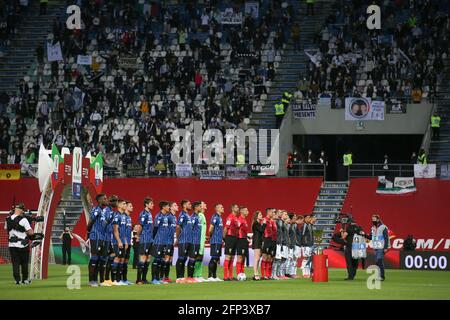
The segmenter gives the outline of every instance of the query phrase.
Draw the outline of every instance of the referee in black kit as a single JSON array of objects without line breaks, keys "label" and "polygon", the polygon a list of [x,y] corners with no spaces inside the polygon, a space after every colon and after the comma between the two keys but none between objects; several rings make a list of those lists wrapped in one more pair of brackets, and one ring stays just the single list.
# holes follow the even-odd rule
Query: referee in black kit
[{"label": "referee in black kit", "polygon": [[8,233],[8,244],[11,257],[11,261],[13,266],[13,275],[17,285],[24,284],[29,284],[32,282],[28,279],[29,259],[29,237],[33,237],[34,233],[28,220],[24,215],[25,209],[25,204],[21,203],[14,206],[14,212],[6,219],[7,223],[6,222]]}]

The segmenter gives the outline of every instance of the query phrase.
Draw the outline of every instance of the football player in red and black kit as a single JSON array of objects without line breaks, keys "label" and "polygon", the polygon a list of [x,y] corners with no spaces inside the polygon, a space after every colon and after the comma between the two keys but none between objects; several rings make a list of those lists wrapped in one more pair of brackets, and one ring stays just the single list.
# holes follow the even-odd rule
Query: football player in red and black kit
[{"label": "football player in red and black kit", "polygon": [[233,272],[234,256],[236,255],[237,243],[237,238],[239,229],[238,222],[239,206],[236,204],[232,204],[231,209],[232,213],[228,216],[224,228],[225,249],[224,272],[224,281],[229,281],[233,279]]},{"label": "football player in red and black kit", "polygon": [[262,254],[261,271],[261,276],[263,280],[268,280],[271,275],[272,253],[273,247],[272,238],[273,228],[272,219],[274,208],[266,208],[266,216],[263,221],[266,226],[264,230],[261,250]]},{"label": "football player in red and black kit", "polygon": [[246,219],[249,213],[248,208],[244,206],[240,206],[240,215],[238,218],[238,223],[239,227],[237,243],[237,256],[236,271],[236,275],[241,273],[245,273],[245,258],[247,257],[249,244],[247,239],[248,229],[248,224]]}]

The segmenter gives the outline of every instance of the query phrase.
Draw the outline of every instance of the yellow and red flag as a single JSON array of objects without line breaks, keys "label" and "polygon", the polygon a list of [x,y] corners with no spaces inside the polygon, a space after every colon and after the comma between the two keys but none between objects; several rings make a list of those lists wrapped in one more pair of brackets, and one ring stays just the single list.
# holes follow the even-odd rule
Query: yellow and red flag
[{"label": "yellow and red flag", "polygon": [[1,164],[0,167],[0,180],[19,180],[21,176],[21,165],[19,164]]}]

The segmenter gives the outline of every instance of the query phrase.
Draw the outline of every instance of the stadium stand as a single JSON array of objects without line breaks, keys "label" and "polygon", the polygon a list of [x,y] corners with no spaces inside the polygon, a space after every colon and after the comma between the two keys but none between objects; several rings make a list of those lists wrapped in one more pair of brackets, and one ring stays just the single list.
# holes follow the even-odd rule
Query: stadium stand
[{"label": "stadium stand", "polygon": [[347,96],[360,96],[385,99],[391,97],[413,99],[417,91],[423,99],[435,96],[437,82],[441,75],[447,51],[446,36],[447,31],[445,26],[448,21],[448,4],[429,1],[424,2],[384,1],[382,7],[383,17],[381,30],[370,30],[365,27],[366,21],[364,14],[367,8],[362,1],[344,1],[335,14],[329,16],[326,25],[317,37],[316,42],[320,49],[314,56],[314,63],[310,63],[308,77],[311,85],[305,95],[315,97],[320,93],[327,91],[340,98]]},{"label": "stadium stand", "polygon": [[[207,128],[246,128],[252,111],[262,107],[270,89],[270,83],[267,79],[268,69],[276,70],[283,53],[284,39],[290,35],[281,24],[289,21],[292,7],[262,0],[258,20],[243,14],[243,24],[227,25],[218,23],[221,13],[230,7],[236,12],[242,12],[245,6],[223,3],[215,7],[212,2],[204,6],[155,4],[142,7],[138,1],[83,2],[82,12],[83,24],[82,30],[72,32],[63,27],[63,16],[54,13],[53,27],[46,40],[53,45],[59,42],[64,61],[50,61],[42,55],[43,48],[38,41],[37,60],[20,82],[18,91],[2,91],[1,107],[8,116],[2,118],[2,153],[11,164],[28,161],[42,141],[47,148],[53,141],[60,147],[65,146],[72,147],[80,141],[84,152],[91,151],[95,153],[102,150],[107,154],[113,154],[113,167],[120,167],[120,161],[129,164],[133,161],[152,165],[156,155],[164,156],[169,147],[168,136],[174,128],[192,125],[192,119],[201,120]],[[77,65],[79,55],[91,57],[90,65]],[[16,61],[12,60],[4,62],[10,65]]]},{"label": "stadium stand", "polygon": [[[245,13],[245,5],[230,1],[223,2],[207,1],[202,5],[139,1],[82,1],[82,30],[69,31],[65,26],[65,7],[77,1],[50,1],[47,14],[39,17],[36,2],[31,2],[30,7],[19,14],[23,22],[15,28],[0,64],[2,71],[0,78],[0,163],[32,163],[37,161],[37,148],[42,142],[48,149],[53,142],[59,147],[81,145],[83,153],[104,151],[107,165],[115,175],[125,166],[137,163],[147,171],[158,163],[168,163],[171,148],[170,133],[176,128],[191,128],[194,119],[203,121],[205,128],[274,128],[273,106],[285,90],[294,92],[297,99],[316,97],[323,92],[336,96],[335,107],[343,106],[342,97],[359,95],[375,98],[429,98],[434,97],[448,51],[448,11],[445,2],[383,1],[382,6],[384,28],[380,31],[365,31],[362,1],[324,1],[316,4],[316,16],[303,17],[296,13],[306,11],[306,4],[298,1],[260,1],[258,19]],[[62,61],[47,61],[46,43],[61,47]],[[225,11],[232,20],[239,11],[244,14],[242,24],[220,24]],[[291,29],[297,32],[299,26],[300,46],[305,53],[298,54],[291,37]],[[324,23],[323,29],[311,27],[311,21]],[[6,1],[7,5],[1,16],[11,11],[11,1]]]}]

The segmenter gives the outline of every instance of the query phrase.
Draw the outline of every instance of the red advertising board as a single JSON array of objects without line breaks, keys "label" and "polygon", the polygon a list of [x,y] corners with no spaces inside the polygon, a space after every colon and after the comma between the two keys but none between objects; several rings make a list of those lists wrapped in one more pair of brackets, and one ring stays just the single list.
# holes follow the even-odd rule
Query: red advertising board
[{"label": "red advertising board", "polygon": [[71,184],[72,182],[72,171],[73,159],[72,155],[70,155],[66,154],[64,157],[64,184]]}]

